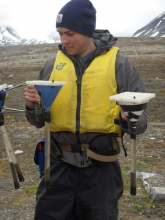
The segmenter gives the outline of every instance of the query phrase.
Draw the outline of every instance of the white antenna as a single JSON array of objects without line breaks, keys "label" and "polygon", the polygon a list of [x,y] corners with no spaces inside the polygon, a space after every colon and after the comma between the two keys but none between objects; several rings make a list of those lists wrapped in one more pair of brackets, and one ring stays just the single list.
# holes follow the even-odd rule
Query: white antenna
[{"label": "white antenna", "polygon": [[131,148],[131,154],[132,158],[131,165],[131,181],[130,194],[132,195],[136,195],[136,148],[135,144],[136,136],[136,126],[139,118],[143,111],[146,107],[149,100],[155,97],[155,94],[151,93],[128,92],[127,92],[122,92],[124,93],[117,94],[113,96],[111,96],[108,98],[112,101],[116,101],[120,106],[124,112],[128,120],[128,129],[130,130]]},{"label": "white antenna", "polygon": [[48,81],[38,80],[35,80],[31,81],[26,81],[26,84],[36,85],[49,86],[54,86],[65,85],[66,83],[67,82],[53,81]]},{"label": "white antenna", "polygon": [[125,92],[115,95],[109,97],[110,101],[111,100],[117,101],[119,105],[136,105],[146,103],[151,99],[155,97],[155,94],[153,93],[147,93],[131,92]]}]

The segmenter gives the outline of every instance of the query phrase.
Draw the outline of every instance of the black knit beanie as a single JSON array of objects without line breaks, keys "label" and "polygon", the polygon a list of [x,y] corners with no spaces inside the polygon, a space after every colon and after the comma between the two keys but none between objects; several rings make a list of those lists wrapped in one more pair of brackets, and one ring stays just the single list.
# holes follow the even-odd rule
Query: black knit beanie
[{"label": "black knit beanie", "polygon": [[71,30],[84,35],[91,37],[93,37],[94,31],[95,31],[96,21],[96,11],[92,3],[88,0],[72,0],[63,6],[63,7],[59,12],[57,16],[56,23],[56,28],[59,27],[64,27]]}]

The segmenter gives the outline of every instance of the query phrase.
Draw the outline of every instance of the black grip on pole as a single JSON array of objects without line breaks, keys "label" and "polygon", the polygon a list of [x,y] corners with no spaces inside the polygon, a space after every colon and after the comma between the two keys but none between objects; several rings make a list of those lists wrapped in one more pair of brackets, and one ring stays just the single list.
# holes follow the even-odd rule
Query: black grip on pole
[{"label": "black grip on pole", "polygon": [[134,139],[135,141],[136,137],[136,124],[134,123],[130,123],[130,139]]},{"label": "black grip on pole", "polygon": [[52,122],[51,121],[50,111],[45,111],[45,121],[48,123]]},{"label": "black grip on pole", "polygon": [[130,194],[132,195],[136,195],[136,173],[131,172],[131,176],[130,179],[131,181],[130,186],[131,184],[130,189]]},{"label": "black grip on pole", "polygon": [[4,117],[2,113],[0,113],[0,126],[3,126],[4,124]]},{"label": "black grip on pole", "polygon": [[25,180],[22,173],[20,174],[18,174],[19,181],[22,182]]},{"label": "black grip on pole", "polygon": [[18,163],[16,165],[15,163],[15,168],[17,172],[18,177],[20,182],[23,182],[24,180],[24,178]]},{"label": "black grip on pole", "polygon": [[45,180],[44,184],[46,189],[47,189],[51,188],[50,179],[50,168],[49,166],[46,170],[45,168],[45,175],[44,173],[45,177],[44,175]]},{"label": "black grip on pole", "polygon": [[136,139],[136,126],[137,122],[130,122],[129,118],[127,122],[128,127],[128,131],[130,134],[130,138],[132,139]]},{"label": "black grip on pole", "polygon": [[35,121],[39,121],[39,105],[38,107],[39,104],[35,102],[34,104],[35,108]]},{"label": "black grip on pole", "polygon": [[45,187],[46,189],[50,189],[51,188],[50,181],[51,180],[45,182]]},{"label": "black grip on pole", "polygon": [[18,180],[17,174],[13,163],[10,163],[10,166],[13,178],[15,189],[19,189],[20,187]]},{"label": "black grip on pole", "polygon": [[133,195],[131,196],[136,195],[136,187],[131,187],[130,190],[130,194]]}]

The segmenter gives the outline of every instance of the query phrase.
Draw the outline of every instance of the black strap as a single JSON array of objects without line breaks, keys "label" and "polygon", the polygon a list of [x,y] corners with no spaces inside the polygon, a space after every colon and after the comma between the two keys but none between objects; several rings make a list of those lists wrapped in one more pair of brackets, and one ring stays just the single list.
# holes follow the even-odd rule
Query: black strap
[{"label": "black strap", "polygon": [[4,124],[4,117],[2,113],[0,115],[0,126],[3,126]]},{"label": "black strap", "polygon": [[4,92],[0,94],[0,99],[2,102],[0,108],[2,108],[4,104],[5,100],[6,93]]},{"label": "black strap", "polygon": [[0,100],[4,101],[6,94],[5,92],[4,92],[0,94]]},{"label": "black strap", "polygon": [[121,136],[122,146],[125,154],[125,158],[127,155],[127,147],[126,149],[123,143],[123,137],[125,133],[123,131],[121,132]]},{"label": "black strap", "polygon": [[119,125],[119,119],[114,119],[114,124],[115,124]]},{"label": "black strap", "polygon": [[0,95],[0,99],[1,101],[3,97],[3,93],[1,93]]}]

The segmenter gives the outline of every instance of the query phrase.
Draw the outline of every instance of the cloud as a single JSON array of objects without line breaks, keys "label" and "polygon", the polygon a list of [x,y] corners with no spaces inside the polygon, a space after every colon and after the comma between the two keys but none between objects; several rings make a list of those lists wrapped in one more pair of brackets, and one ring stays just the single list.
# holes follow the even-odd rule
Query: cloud
[{"label": "cloud", "polygon": [[[53,0],[22,0],[0,0],[0,25],[9,25],[17,31],[19,35],[25,38],[29,38],[36,37],[42,39],[48,36],[51,32],[55,31],[55,23],[56,17],[59,11],[68,0],[59,0],[61,1]],[[97,23],[96,27],[100,29],[109,29],[112,34],[116,36],[131,36],[139,29],[144,26],[156,17],[163,12],[163,8],[165,8],[165,0],[140,0],[136,1],[130,0],[117,0],[113,1],[107,0],[91,0],[95,7],[97,11]]]},{"label": "cloud", "polygon": [[17,30],[20,34],[21,36],[29,38],[33,37],[37,36],[35,37],[43,38],[48,35],[49,31],[54,30],[55,30],[55,17],[56,17],[54,12],[53,5],[55,5],[55,1],[50,0],[48,1],[43,1],[33,0],[35,1],[27,0],[22,1],[18,0],[9,1],[11,0],[6,0],[2,3],[4,4],[0,3],[0,7],[1,9],[3,5],[3,10],[2,8],[3,13],[1,13],[0,25],[7,25],[12,27]]},{"label": "cloud", "polygon": [[123,0],[109,1],[109,5],[107,0],[105,5],[104,6],[103,1],[92,0],[95,5],[97,9],[97,28],[109,28],[110,32],[116,36],[132,36],[137,30],[141,28],[147,24],[156,17],[163,12],[163,8],[165,8],[165,1],[163,0],[140,0],[136,1],[130,0]]}]

